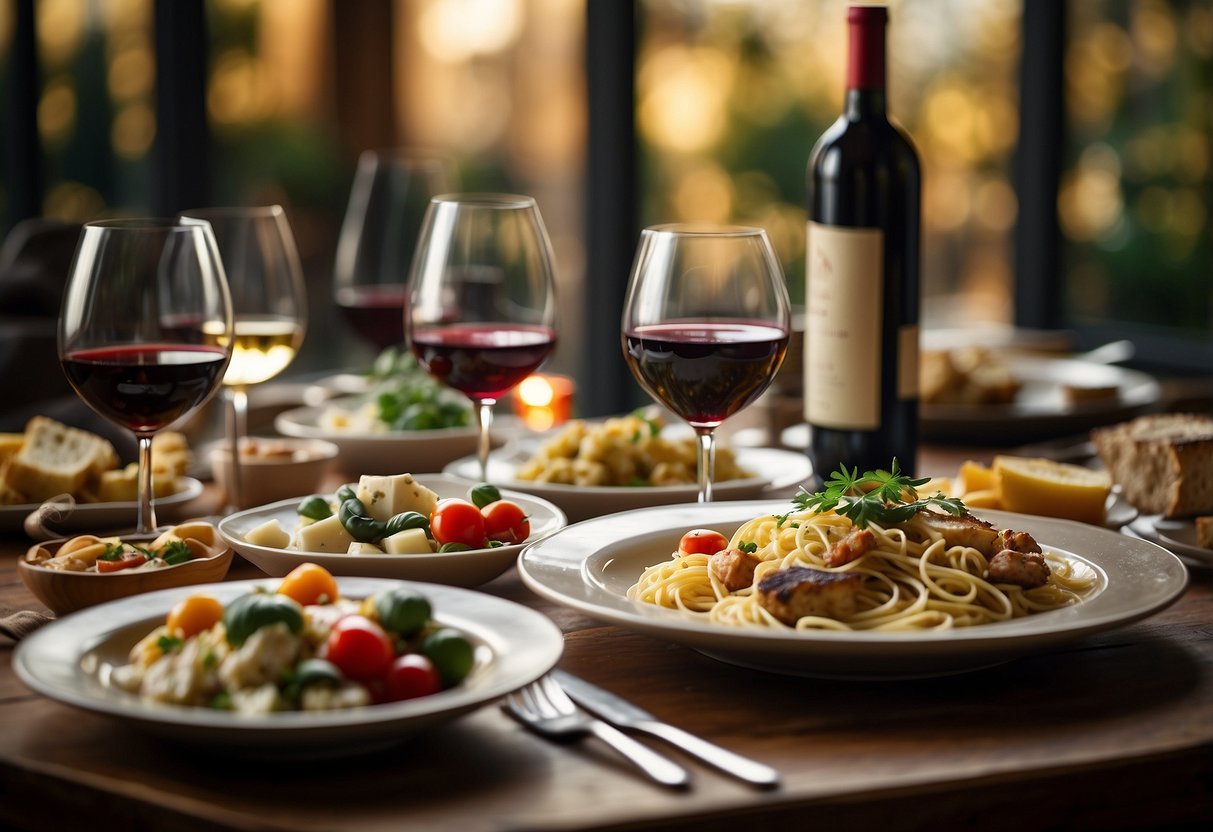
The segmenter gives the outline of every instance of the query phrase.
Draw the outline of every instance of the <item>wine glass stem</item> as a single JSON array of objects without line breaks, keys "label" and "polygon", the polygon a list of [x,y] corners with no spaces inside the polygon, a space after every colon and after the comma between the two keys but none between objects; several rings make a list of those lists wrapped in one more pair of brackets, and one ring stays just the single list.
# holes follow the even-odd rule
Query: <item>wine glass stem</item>
[{"label": "wine glass stem", "polygon": [[488,462],[491,440],[491,429],[493,418],[494,399],[479,399],[474,401],[479,434],[478,441],[478,456],[480,471],[481,482],[488,482]]},{"label": "wine glass stem", "polygon": [[713,430],[709,428],[696,428],[699,443],[698,466],[698,483],[699,487],[698,502],[705,503],[712,501],[712,486],[714,478],[714,466],[715,452]]},{"label": "wine glass stem", "polygon": [[151,452],[152,448],[152,434],[138,433],[138,469],[137,492],[138,505],[136,534],[150,534],[156,529],[157,525],[152,497],[153,493],[153,476]]},{"label": "wine glass stem", "polygon": [[247,421],[248,399],[246,388],[242,385],[225,388],[225,395],[228,405],[226,409],[226,429],[230,453],[231,473],[227,497],[227,504],[230,508],[239,509],[242,505],[242,477],[239,448],[241,440],[247,433]]}]

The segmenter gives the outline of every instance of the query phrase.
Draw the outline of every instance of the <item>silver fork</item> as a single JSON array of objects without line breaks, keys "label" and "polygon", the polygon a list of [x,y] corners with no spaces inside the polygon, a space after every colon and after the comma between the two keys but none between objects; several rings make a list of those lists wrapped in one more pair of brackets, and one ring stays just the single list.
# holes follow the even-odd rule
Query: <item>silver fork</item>
[{"label": "silver fork", "polygon": [[526,727],[544,736],[558,738],[592,734],[609,745],[660,784],[675,787],[684,787],[690,783],[689,773],[676,763],[624,734],[613,727],[579,709],[552,679],[545,677],[508,696],[503,708]]}]

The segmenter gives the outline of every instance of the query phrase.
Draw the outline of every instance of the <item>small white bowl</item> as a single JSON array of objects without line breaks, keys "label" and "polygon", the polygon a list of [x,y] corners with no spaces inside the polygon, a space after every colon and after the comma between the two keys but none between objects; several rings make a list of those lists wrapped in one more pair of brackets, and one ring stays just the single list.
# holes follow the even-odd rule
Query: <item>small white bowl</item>
[{"label": "small white bowl", "polygon": [[[318,488],[338,452],[337,445],[323,440],[270,437],[252,437],[244,441],[260,448],[281,449],[282,453],[241,456],[240,508],[246,508],[280,500]],[[226,493],[230,493],[232,462],[228,443],[220,442],[210,452],[210,460],[214,479]]]}]

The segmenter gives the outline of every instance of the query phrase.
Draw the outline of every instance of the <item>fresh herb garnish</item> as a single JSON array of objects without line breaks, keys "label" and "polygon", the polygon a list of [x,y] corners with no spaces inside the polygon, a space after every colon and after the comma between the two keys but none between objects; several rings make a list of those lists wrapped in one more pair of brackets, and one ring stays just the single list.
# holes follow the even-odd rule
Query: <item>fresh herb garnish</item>
[{"label": "fresh herb garnish", "polygon": [[119,543],[107,543],[105,549],[102,554],[98,556],[98,560],[110,562],[118,561],[122,559],[125,548],[120,541]]},{"label": "fresh herb garnish", "polygon": [[192,551],[187,544],[180,540],[175,540],[168,543],[155,553],[169,565],[176,565],[192,559],[193,555]]},{"label": "fresh herb garnish", "polygon": [[741,541],[738,547],[742,552],[751,554],[756,552],[758,547],[756,542],[751,541]]},{"label": "fresh herb garnish", "polygon": [[[908,521],[921,510],[933,506],[955,515],[962,515],[967,511],[961,499],[947,497],[940,492],[920,499],[917,488],[929,482],[930,478],[912,478],[901,473],[898,463],[894,458],[890,471],[880,470],[866,472],[861,476],[856,468],[848,471],[844,464],[830,476],[823,490],[810,494],[802,489],[793,499],[800,509],[821,512],[833,510],[851,520],[857,527],[862,528],[873,522],[890,525]],[[781,524],[788,514],[779,519]]]},{"label": "fresh herb garnish", "polygon": [[158,648],[164,653],[170,653],[175,651],[182,647],[184,643],[183,639],[169,635],[161,635],[157,641]]}]

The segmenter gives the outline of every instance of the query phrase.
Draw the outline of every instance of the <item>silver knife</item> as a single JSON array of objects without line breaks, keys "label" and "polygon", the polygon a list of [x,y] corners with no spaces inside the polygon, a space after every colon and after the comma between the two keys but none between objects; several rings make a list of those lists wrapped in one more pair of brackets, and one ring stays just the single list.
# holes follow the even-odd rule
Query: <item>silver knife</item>
[{"label": "silver knife", "polygon": [[606,720],[621,728],[644,732],[664,740],[727,774],[755,785],[771,787],[778,784],[780,775],[777,770],[723,748],[658,719],[648,712],[612,693],[559,669],[553,669],[549,674],[576,702]]}]

